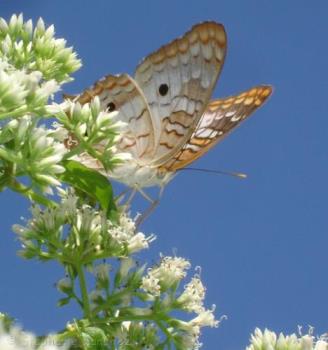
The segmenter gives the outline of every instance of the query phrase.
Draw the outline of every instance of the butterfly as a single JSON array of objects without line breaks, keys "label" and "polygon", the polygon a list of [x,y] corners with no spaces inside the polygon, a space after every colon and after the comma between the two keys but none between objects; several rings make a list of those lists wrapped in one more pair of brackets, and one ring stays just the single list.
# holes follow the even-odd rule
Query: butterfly
[{"label": "butterfly", "polygon": [[[135,191],[139,191],[147,198],[142,188],[157,185],[162,189],[178,170],[187,166],[203,155],[226,136],[253,112],[265,102],[272,92],[272,87],[265,85],[256,86],[237,95],[225,98],[210,100],[212,93],[226,57],[227,39],[224,25],[213,22],[205,22],[195,25],[182,36],[163,46],[158,50],[144,58],[137,67],[133,78],[127,74],[109,75],[100,80],[75,99],[82,104],[89,103],[95,96],[99,97],[103,109],[109,111],[118,111],[118,119],[127,124],[127,129],[117,146],[119,151],[126,152],[130,155],[130,160],[117,167],[109,176],[127,185]],[[101,165],[84,158],[82,162],[101,171]]]}]

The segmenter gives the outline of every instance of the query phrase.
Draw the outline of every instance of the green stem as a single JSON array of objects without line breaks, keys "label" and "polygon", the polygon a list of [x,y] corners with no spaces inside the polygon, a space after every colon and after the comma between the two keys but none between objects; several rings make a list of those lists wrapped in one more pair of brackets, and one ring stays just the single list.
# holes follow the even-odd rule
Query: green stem
[{"label": "green stem", "polygon": [[21,107],[14,110],[10,112],[8,112],[0,113],[0,120],[1,120],[12,117],[19,117],[25,114],[29,111],[26,105],[21,106]]},{"label": "green stem", "polygon": [[84,315],[85,318],[90,319],[91,314],[90,309],[90,307],[88,295],[86,284],[85,275],[84,276],[83,266],[82,266],[79,264],[77,264],[76,268],[77,270],[79,281],[82,299]]},{"label": "green stem", "polygon": [[22,116],[29,113],[32,113],[38,116],[42,116],[43,119],[48,118],[53,118],[53,116],[48,113],[46,113],[46,109],[42,106],[38,107],[24,105],[12,111],[8,112],[0,113],[0,120],[3,120],[9,118],[21,117]]},{"label": "green stem", "polygon": [[58,205],[55,202],[45,197],[44,196],[34,192],[31,188],[26,186],[14,179],[8,183],[8,187],[14,191],[24,195],[25,196],[31,200],[35,202],[48,207],[54,206]]}]

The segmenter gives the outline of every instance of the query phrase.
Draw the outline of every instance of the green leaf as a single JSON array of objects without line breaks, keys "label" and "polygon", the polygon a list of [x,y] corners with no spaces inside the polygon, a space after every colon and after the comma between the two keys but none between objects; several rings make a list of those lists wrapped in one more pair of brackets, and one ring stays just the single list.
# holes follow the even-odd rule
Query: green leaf
[{"label": "green leaf", "polygon": [[61,307],[68,304],[71,299],[70,297],[67,297],[59,299],[58,303],[57,301],[57,306]]},{"label": "green leaf", "polygon": [[107,178],[96,171],[91,169],[76,161],[71,160],[63,161],[63,165],[66,170],[60,177],[61,180],[66,183],[88,195],[91,198],[99,203],[101,208],[105,211],[109,219],[115,220],[116,215],[117,211],[115,203],[114,203],[112,187],[110,183]]}]

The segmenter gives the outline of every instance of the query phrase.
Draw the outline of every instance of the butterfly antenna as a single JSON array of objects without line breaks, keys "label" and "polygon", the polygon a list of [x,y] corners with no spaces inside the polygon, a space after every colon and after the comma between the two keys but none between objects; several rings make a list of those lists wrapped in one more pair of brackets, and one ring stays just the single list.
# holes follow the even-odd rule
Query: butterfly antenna
[{"label": "butterfly antenna", "polygon": [[197,168],[191,167],[187,167],[189,168],[183,168],[176,170],[178,171],[185,170],[194,171],[198,171],[203,172],[216,174],[225,175],[236,177],[243,179],[247,178],[247,175],[243,173],[233,172],[224,171],[207,169]]}]

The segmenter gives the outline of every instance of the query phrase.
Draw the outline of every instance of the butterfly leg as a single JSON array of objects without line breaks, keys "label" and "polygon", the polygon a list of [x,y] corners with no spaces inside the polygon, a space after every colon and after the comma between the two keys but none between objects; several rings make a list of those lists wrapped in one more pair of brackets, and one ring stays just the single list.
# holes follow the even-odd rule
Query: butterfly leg
[{"label": "butterfly leg", "polygon": [[123,202],[124,197],[131,191],[132,191],[132,189],[128,187],[128,188],[123,191],[118,195],[115,197],[115,201],[118,205],[122,200]]},{"label": "butterfly leg", "polygon": [[137,192],[137,189],[135,188],[134,187],[131,191],[131,193],[127,200],[124,204],[124,207],[125,205],[127,209],[129,208],[133,199]]},{"label": "butterfly leg", "polygon": [[152,213],[159,203],[161,197],[164,189],[164,187],[161,187],[158,197],[155,200],[153,199],[149,196],[143,190],[139,188],[138,191],[145,199],[151,203],[151,205],[140,215],[136,221],[136,227],[140,227],[138,226]]}]

